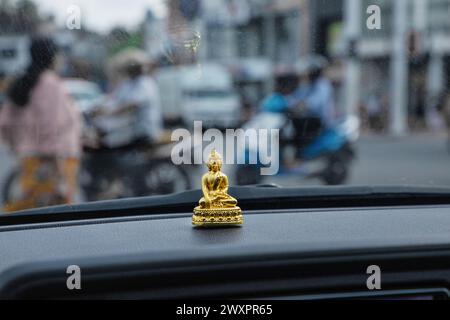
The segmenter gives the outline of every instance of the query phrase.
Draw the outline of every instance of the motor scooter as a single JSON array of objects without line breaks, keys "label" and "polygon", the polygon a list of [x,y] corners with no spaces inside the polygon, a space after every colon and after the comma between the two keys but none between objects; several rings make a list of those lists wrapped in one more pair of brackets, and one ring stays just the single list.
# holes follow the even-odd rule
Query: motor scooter
[{"label": "motor scooter", "polygon": [[[327,185],[340,185],[346,183],[350,175],[352,163],[356,156],[355,144],[360,134],[360,123],[358,118],[354,116],[348,116],[336,122],[336,125],[327,129],[319,118],[303,114],[293,113],[285,106],[279,96],[274,96],[272,100],[273,104],[269,111],[264,111],[258,114],[244,126],[244,129],[280,129],[280,169],[277,176],[296,176],[300,179],[310,179],[317,178]],[[264,183],[264,176],[260,175],[263,165],[258,158],[259,151],[257,144],[246,147],[246,164],[238,166],[235,179],[239,185],[251,185]],[[258,159],[256,164],[249,164],[249,159]]]},{"label": "motor scooter", "polygon": [[[181,166],[174,166],[171,161],[171,154],[174,143],[171,141],[169,132],[163,133],[158,141],[150,142],[142,139],[120,147],[114,146],[112,135],[104,133],[96,118],[100,117],[92,110],[83,113],[84,121],[84,149],[79,180],[83,198],[88,201],[94,201],[176,193],[191,189],[191,179],[185,167]],[[126,136],[126,130],[121,130],[119,138]],[[133,122],[126,126],[132,128]]]}]

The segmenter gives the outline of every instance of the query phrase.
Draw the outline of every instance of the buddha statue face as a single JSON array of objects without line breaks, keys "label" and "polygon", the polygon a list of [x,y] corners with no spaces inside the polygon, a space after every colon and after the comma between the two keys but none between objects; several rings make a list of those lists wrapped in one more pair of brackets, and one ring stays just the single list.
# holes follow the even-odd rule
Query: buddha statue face
[{"label": "buddha statue face", "polygon": [[208,160],[208,164],[207,164],[209,171],[214,172],[214,173],[220,171],[222,166],[222,160],[219,154],[214,150],[213,151],[209,157]]}]

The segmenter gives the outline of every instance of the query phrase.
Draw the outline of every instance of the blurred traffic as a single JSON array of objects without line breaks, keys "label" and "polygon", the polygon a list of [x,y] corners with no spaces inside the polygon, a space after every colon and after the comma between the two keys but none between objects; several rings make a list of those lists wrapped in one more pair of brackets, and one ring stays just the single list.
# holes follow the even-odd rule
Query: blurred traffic
[{"label": "blurred traffic", "polygon": [[[180,192],[197,187],[201,169],[193,165],[175,165],[171,159],[174,143],[171,139],[172,130],[184,128],[192,132],[195,121],[201,121],[205,129],[279,129],[279,173],[275,176],[261,176],[262,163],[224,166],[233,184],[248,185],[275,183],[280,186],[404,184],[450,185],[450,176],[447,172],[446,143],[450,151],[450,97],[448,93],[450,50],[444,44],[450,36],[450,4],[445,0],[393,1],[337,0],[332,2],[313,0],[176,0],[140,2],[139,9],[144,12],[139,23],[108,18],[100,12],[91,12],[89,3],[82,0],[71,3],[78,9],[69,14],[43,0],[0,1],[0,121],[1,137],[0,156],[1,202],[7,212],[52,205],[145,196]],[[380,27],[370,28],[365,19],[373,18],[368,7],[375,4],[380,8]],[[246,159],[257,158],[258,150],[247,146]],[[119,17],[120,4],[103,8]],[[410,20],[405,12],[414,12]],[[102,20],[102,28],[94,23]]]}]

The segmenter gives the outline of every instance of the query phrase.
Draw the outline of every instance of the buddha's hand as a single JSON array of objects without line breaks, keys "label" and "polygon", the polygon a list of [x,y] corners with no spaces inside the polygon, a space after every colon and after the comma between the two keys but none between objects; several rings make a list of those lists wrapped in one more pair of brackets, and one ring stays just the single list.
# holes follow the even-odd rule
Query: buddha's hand
[{"label": "buddha's hand", "polygon": [[211,200],[209,197],[205,197],[205,208],[211,208],[212,201]]},{"label": "buddha's hand", "polygon": [[209,194],[210,199],[214,200],[218,195],[218,192],[216,191],[210,191]]}]

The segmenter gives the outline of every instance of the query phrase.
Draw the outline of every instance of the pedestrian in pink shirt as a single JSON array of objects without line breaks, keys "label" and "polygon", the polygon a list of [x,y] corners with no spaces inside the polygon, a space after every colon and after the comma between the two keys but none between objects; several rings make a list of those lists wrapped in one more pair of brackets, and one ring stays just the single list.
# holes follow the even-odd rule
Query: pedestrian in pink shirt
[{"label": "pedestrian in pink shirt", "polygon": [[54,71],[57,52],[56,46],[50,39],[40,38],[32,41],[30,49],[31,63],[25,74],[14,81],[8,91],[7,101],[0,112],[0,135],[2,139],[20,159],[20,182],[22,193],[19,199],[8,199],[4,211],[9,212],[59,204],[68,204],[72,202],[77,189],[77,175],[80,152],[80,116],[70,97],[63,86],[62,81]]}]

